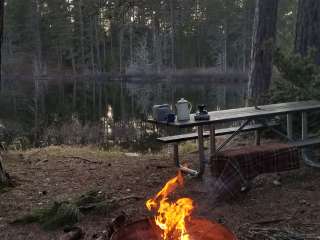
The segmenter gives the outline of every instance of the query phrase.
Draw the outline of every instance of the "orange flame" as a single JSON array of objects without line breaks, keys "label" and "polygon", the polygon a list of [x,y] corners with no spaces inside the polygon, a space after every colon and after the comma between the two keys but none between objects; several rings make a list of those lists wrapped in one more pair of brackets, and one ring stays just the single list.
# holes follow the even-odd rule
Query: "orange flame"
[{"label": "orange flame", "polygon": [[153,198],[148,200],[146,203],[148,210],[157,210],[157,214],[155,217],[155,222],[163,232],[162,236],[163,240],[189,240],[190,238],[186,228],[186,219],[189,218],[193,209],[193,203],[192,199],[188,198],[181,198],[174,202],[170,202],[168,199],[168,195],[175,191],[178,186],[183,186],[183,177],[180,171],[177,176],[173,179],[169,180],[159,193]]}]

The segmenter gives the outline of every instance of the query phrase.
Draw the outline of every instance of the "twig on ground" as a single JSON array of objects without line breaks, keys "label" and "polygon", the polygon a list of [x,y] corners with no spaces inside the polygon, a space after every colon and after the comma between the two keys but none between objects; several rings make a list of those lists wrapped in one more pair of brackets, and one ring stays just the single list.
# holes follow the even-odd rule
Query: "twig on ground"
[{"label": "twig on ground", "polygon": [[159,169],[163,169],[172,168],[172,166],[166,165],[161,165],[151,164],[150,167],[153,167]]},{"label": "twig on ground", "polygon": [[269,224],[278,223],[286,221],[289,221],[294,218],[299,210],[296,210],[291,216],[287,217],[279,218],[275,219],[265,220],[251,223],[249,224],[256,225],[265,225]]},{"label": "twig on ground", "polygon": [[119,198],[113,199],[109,202],[117,202],[124,201],[132,199],[139,200],[143,199],[145,198],[134,195],[130,195],[128,196],[123,197]]},{"label": "twig on ground", "polygon": [[62,156],[63,158],[68,159],[68,158],[81,160],[88,163],[100,164],[103,162],[99,161],[96,161],[85,158],[78,156]]},{"label": "twig on ground", "polygon": [[35,165],[37,166],[42,164],[43,163],[49,162],[48,161],[48,159],[43,159],[45,160],[42,160],[36,163]]},{"label": "twig on ground", "polygon": [[251,223],[251,224],[256,225],[265,225],[270,224],[277,223],[290,220],[291,218],[290,216],[289,218],[285,218],[273,219],[261,221]]}]

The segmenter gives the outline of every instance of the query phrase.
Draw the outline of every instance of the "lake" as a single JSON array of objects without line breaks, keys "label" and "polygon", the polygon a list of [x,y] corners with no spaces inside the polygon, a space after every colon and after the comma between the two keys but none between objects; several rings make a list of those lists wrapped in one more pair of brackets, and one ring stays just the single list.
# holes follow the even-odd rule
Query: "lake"
[{"label": "lake", "polygon": [[[1,107],[0,118],[10,132],[7,142],[13,142],[22,136],[29,139],[33,146],[43,146],[65,144],[69,145],[88,144],[98,145],[105,149],[116,146],[120,146],[131,151],[139,151],[158,150],[160,145],[155,142],[157,135],[174,134],[174,130],[159,129],[143,121],[151,115],[152,105],[169,103],[175,112],[175,104],[180,98],[184,98],[191,102],[194,112],[199,104],[205,104],[209,111],[221,110],[245,106],[246,82],[237,78],[240,74],[230,79],[222,78],[218,81],[216,77],[185,77],[153,79],[149,78],[142,80],[138,78],[131,79],[121,78],[112,80],[104,76],[94,77],[90,76],[68,77],[55,77],[39,79],[38,84],[38,94],[35,96],[34,85],[34,80],[16,80],[17,85],[10,87],[15,90],[13,96],[9,90],[0,100]],[[75,80],[77,84],[77,91],[73,92]],[[15,81],[7,81],[13,84]]]}]

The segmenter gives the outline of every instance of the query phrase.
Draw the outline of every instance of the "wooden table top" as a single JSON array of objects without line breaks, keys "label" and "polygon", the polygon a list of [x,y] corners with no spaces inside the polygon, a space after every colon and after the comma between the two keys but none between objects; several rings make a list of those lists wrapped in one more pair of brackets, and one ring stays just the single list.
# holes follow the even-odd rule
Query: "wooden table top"
[{"label": "wooden table top", "polygon": [[275,104],[259,106],[257,110],[255,107],[248,107],[233,109],[214,111],[208,113],[210,116],[210,120],[200,121],[195,121],[194,118],[195,114],[190,114],[190,121],[177,121],[169,123],[165,122],[159,122],[151,119],[147,121],[155,124],[161,124],[170,126],[181,127],[189,127],[203,125],[207,125],[225,122],[235,121],[239,120],[252,119],[264,117],[270,117],[289,113],[316,110],[320,110],[320,101],[311,100],[313,101],[310,101],[291,102]]}]

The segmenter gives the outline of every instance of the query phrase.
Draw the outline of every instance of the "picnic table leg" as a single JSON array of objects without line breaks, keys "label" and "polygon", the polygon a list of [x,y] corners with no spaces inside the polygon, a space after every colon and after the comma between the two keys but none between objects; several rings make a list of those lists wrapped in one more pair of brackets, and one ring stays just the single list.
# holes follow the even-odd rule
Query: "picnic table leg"
[{"label": "picnic table leg", "polygon": [[198,175],[200,178],[203,174],[205,169],[205,162],[204,145],[203,130],[203,126],[198,126],[198,144],[199,158],[199,162],[200,166]]},{"label": "picnic table leg", "polygon": [[179,156],[179,147],[177,143],[174,143],[173,146],[173,155],[174,163],[176,167],[180,167]]},{"label": "picnic table leg", "polygon": [[261,131],[260,130],[256,130],[255,133],[255,145],[260,146],[261,142]]},{"label": "picnic table leg", "polygon": [[307,116],[307,112],[302,112],[302,140],[304,140],[308,139],[308,123]]},{"label": "picnic table leg", "polygon": [[215,125],[211,124],[210,127],[210,164],[212,165],[214,164],[214,160],[216,153],[216,149],[215,132]]},{"label": "picnic table leg", "polygon": [[289,140],[293,139],[293,115],[289,113],[288,115],[287,113],[287,135],[288,139],[291,139]]}]

